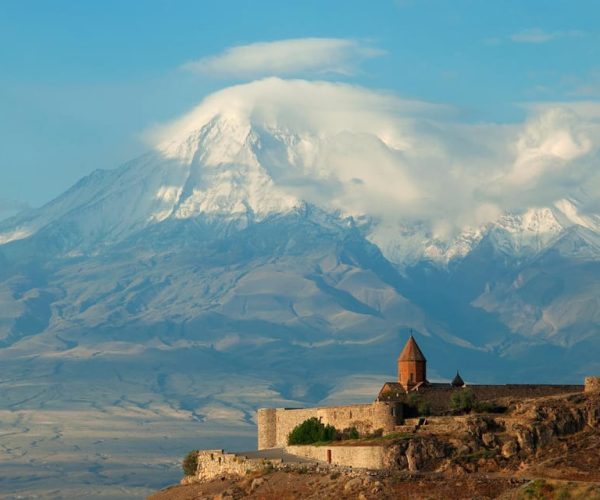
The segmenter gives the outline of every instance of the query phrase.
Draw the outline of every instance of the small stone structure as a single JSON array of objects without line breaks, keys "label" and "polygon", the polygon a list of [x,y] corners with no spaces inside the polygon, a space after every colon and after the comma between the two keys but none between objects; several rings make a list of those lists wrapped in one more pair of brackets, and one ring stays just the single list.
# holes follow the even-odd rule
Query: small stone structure
[{"label": "small stone structure", "polygon": [[[228,475],[235,475],[242,476],[248,472],[256,471],[264,469],[268,462],[261,458],[248,458],[232,453],[228,453],[221,449],[213,450],[202,450],[198,452],[196,473],[191,480],[196,481],[207,481],[219,476]],[[281,461],[274,460],[277,464]]]},{"label": "small stone structure", "polygon": [[584,381],[585,387],[585,392],[590,392],[588,393],[596,392],[600,392],[600,376],[591,376],[585,378],[585,383]]}]

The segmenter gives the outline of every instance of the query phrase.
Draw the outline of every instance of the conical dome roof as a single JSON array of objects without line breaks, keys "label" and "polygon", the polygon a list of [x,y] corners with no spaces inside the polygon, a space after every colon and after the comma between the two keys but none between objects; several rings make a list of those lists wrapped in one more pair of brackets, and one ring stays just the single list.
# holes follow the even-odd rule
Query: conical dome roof
[{"label": "conical dome roof", "polygon": [[403,349],[399,357],[399,361],[421,361],[425,362],[426,360],[422,352],[416,342],[413,336],[411,335]]},{"label": "conical dome roof", "polygon": [[459,374],[458,369],[456,375],[454,378],[451,383],[452,386],[457,387],[461,387],[465,385],[465,384],[462,378]]}]

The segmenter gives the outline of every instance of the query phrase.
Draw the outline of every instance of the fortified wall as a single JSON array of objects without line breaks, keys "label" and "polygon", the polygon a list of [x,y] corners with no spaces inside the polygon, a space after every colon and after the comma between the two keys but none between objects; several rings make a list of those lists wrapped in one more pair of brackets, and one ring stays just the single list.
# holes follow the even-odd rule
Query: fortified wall
[{"label": "fortified wall", "polygon": [[[441,414],[449,409],[451,397],[454,392],[470,389],[479,401],[488,401],[506,397],[523,398],[534,398],[581,392],[585,391],[583,385],[561,385],[539,384],[473,385],[467,385],[460,387],[454,387],[448,384],[430,384],[429,386],[425,386],[411,392],[417,400],[428,404],[432,414]],[[378,398],[381,401],[406,400],[408,393],[389,393],[381,392]]]},{"label": "fortified wall", "polygon": [[381,402],[377,401],[372,403],[342,406],[293,409],[289,408],[269,408],[259,409],[257,414],[258,436],[258,449],[278,448],[287,446],[287,439],[290,432],[299,424],[310,418],[316,418],[326,425],[331,425],[338,429],[355,427],[360,434],[366,434],[378,429],[383,429],[384,433],[392,432],[395,426],[402,422],[402,404],[395,402]]},{"label": "fortified wall", "polygon": [[425,403],[433,415],[447,414],[451,407],[451,398],[454,393],[470,389],[480,402],[506,398],[535,398],[582,392],[600,392],[600,377],[587,377],[584,385],[528,384],[484,385],[466,385],[458,373],[451,383],[430,383],[426,377],[427,372],[426,359],[412,335],[398,358],[398,380],[393,382],[385,382],[374,403],[343,406],[293,409],[289,408],[275,408],[259,409],[257,414],[258,428],[258,449],[279,448],[286,447],[288,435],[298,425],[310,418],[316,418],[326,425],[331,425],[340,430],[355,427],[362,436],[381,428],[384,434],[392,432],[403,423],[404,412],[410,412],[421,403]]}]

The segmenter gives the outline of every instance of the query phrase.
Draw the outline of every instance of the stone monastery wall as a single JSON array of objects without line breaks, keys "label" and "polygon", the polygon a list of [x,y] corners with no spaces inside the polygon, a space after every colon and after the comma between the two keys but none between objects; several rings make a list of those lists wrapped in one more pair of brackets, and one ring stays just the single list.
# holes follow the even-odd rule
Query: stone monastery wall
[{"label": "stone monastery wall", "polygon": [[583,392],[585,386],[579,385],[511,384],[504,385],[467,385],[461,388],[456,388],[449,386],[439,386],[427,387],[414,393],[418,395],[418,398],[429,403],[431,410],[434,414],[444,413],[450,406],[450,399],[453,393],[459,391],[467,389],[471,389],[479,401],[487,401],[505,397],[526,398],[533,398],[579,392]]},{"label": "stone monastery wall", "polygon": [[394,454],[386,447],[382,446],[326,446],[296,445],[286,447],[286,452],[297,456],[346,467],[374,469],[381,469],[392,466]]},{"label": "stone monastery wall", "polygon": [[330,407],[293,409],[283,408],[273,408],[259,409],[257,417],[258,423],[258,449],[277,448],[287,446],[287,440],[289,433],[298,425],[311,417],[319,418],[324,425],[332,425],[338,429],[343,429],[351,427],[356,427],[360,434],[364,434],[380,428],[387,432],[392,432],[396,424],[402,421],[401,405],[391,402],[374,402],[369,404],[364,404]]},{"label": "stone monastery wall", "polygon": [[[356,427],[360,434],[366,434],[378,429],[383,429],[384,433],[392,432],[395,426],[402,423],[402,403],[390,401],[377,401],[373,403],[331,407],[293,409],[289,408],[264,408],[258,410],[258,449],[278,448],[287,446],[287,436],[297,425],[312,417],[319,418],[324,425],[330,424],[339,429]],[[508,384],[506,385],[469,385],[462,388],[456,388],[449,386],[439,386],[427,387],[415,392],[419,399],[428,402],[433,413],[442,413],[450,407],[450,399],[453,392],[468,389],[472,390],[480,401],[490,400],[504,397],[529,398],[548,396],[584,391],[584,385],[546,385]],[[586,384],[600,391],[600,379],[595,378]]]},{"label": "stone monastery wall", "polygon": [[[452,384],[429,383],[426,379],[426,359],[411,334],[398,360],[399,379],[406,382],[386,382],[374,403],[332,407],[291,409],[287,408],[266,408],[258,410],[258,449],[281,448],[287,446],[288,435],[297,425],[310,418],[316,418],[326,425],[331,425],[340,430],[355,427],[362,436],[380,428],[385,433],[393,432],[396,426],[403,423],[403,411],[427,402],[432,415],[444,415],[451,407],[451,397],[453,393],[465,390],[471,390],[479,401],[487,401],[506,397],[521,398],[533,398],[580,392],[600,392],[600,377],[587,377],[584,385],[522,384],[490,385],[465,385],[458,373]],[[416,402],[411,401],[413,394],[417,398]]]}]

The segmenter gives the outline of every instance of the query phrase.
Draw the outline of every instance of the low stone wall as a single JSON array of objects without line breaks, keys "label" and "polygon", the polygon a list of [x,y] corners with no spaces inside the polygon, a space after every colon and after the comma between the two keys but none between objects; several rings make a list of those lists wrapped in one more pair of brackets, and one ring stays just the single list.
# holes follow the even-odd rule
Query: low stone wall
[{"label": "low stone wall", "polygon": [[[202,450],[198,452],[198,463],[196,473],[190,481],[204,481],[213,479],[213,478],[225,475],[237,475],[242,476],[249,472],[261,470],[265,467],[268,462],[261,458],[248,458],[237,455],[233,453],[227,453],[221,449],[216,450]],[[274,461],[279,463],[280,461]]]},{"label": "low stone wall", "polygon": [[337,429],[356,427],[359,433],[364,434],[369,433],[377,429],[381,429],[385,432],[392,432],[396,424],[402,421],[401,405],[393,402],[375,402],[367,404],[314,408],[292,409],[281,408],[273,409],[260,409],[257,414],[258,426],[258,449],[286,447],[289,433],[299,424],[310,418],[316,418],[326,425],[332,425]]},{"label": "low stone wall", "polygon": [[323,446],[301,445],[295,445],[285,447],[286,452],[298,456],[336,465],[355,468],[376,469],[382,469],[390,466],[392,462],[392,455],[386,447],[382,446]]}]

